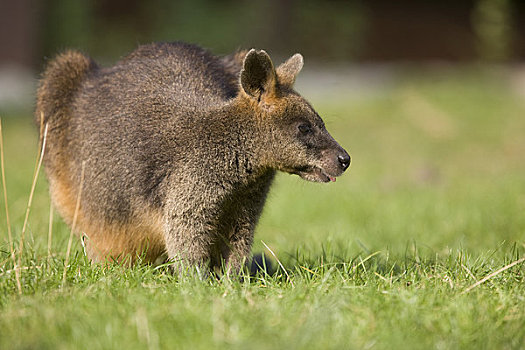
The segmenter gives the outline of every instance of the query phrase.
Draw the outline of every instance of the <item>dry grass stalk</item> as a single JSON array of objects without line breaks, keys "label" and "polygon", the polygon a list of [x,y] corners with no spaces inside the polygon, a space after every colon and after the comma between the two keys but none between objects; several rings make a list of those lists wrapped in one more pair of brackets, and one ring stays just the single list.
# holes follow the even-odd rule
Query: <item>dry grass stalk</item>
[{"label": "dry grass stalk", "polygon": [[20,272],[16,269],[17,263],[14,250],[14,246],[9,215],[7,196],[6,183],[5,178],[4,155],[3,144],[2,127],[1,118],[0,120],[0,165],[2,176],[2,182],[4,197],[5,209],[8,235],[10,250],[11,257],[13,261],[13,266],[15,271],[15,275],[18,292],[20,295],[22,292],[20,278]]},{"label": "dry grass stalk", "polygon": [[[34,193],[36,186],[37,181],[44,155],[47,137],[48,125],[46,124],[42,135],[42,123],[41,126],[41,138],[40,155],[38,159],[36,164],[30,193],[27,206],[26,208],[26,212],[21,234],[19,246],[18,259],[18,266],[21,262],[21,257],[23,252],[23,248],[24,244],[25,234],[27,227],[28,220],[33,198]],[[43,121],[43,115],[41,119]]]},{"label": "dry grass stalk", "polygon": [[78,215],[84,179],[85,161],[82,163],[81,176],[79,190],[76,203],[75,208],[72,225],[69,238],[68,243],[66,254],[62,279],[62,286],[65,284],[67,271],[67,266],[68,266],[72,243],[74,232],[75,232]]},{"label": "dry grass stalk", "polygon": [[523,257],[507,265],[492,273],[465,289],[461,294],[463,294],[467,293],[478,286],[485,282],[491,278],[510,268],[514,266],[522,263],[525,262],[525,257]]},{"label": "dry grass stalk", "polygon": [[272,255],[276,260],[286,275],[288,280],[293,288],[295,287],[293,282],[290,277],[287,271],[282,264],[275,254],[264,241],[261,240],[261,242]]}]

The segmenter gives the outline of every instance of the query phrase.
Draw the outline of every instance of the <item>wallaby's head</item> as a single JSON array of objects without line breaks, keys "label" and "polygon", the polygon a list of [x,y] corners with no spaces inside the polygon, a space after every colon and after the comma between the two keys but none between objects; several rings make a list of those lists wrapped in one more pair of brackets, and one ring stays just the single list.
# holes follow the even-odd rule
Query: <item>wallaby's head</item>
[{"label": "wallaby's head", "polygon": [[240,97],[246,101],[260,128],[260,136],[264,143],[263,162],[266,166],[292,174],[296,174],[309,181],[323,182],[335,181],[336,177],[341,175],[350,165],[350,156],[333,138],[326,129],[323,121],[310,104],[293,89],[296,76],[303,67],[303,57],[297,53],[275,69],[271,59],[265,51],[258,51],[251,49],[245,57],[240,77],[241,90]]}]

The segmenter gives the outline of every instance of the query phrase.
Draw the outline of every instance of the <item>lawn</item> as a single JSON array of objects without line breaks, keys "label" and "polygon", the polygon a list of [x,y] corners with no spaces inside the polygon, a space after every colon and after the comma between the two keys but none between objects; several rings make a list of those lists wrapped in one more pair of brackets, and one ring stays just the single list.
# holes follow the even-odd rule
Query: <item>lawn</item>
[{"label": "lawn", "polygon": [[[25,235],[20,272],[21,290],[19,294],[10,251],[3,200],[0,215],[0,349],[141,349],[186,348],[291,349],[397,349],[456,348],[517,349],[525,347],[525,264],[522,259],[525,255],[525,99],[513,88],[511,71],[495,71],[478,67],[395,70],[386,85],[367,94],[343,88],[308,96],[336,139],[353,155],[351,169],[334,184],[312,184],[282,173],[275,183],[256,232],[254,252],[275,253],[274,266],[282,265],[273,276],[262,274],[250,280],[206,279],[172,276],[167,268],[136,265],[131,268],[91,265],[84,256],[78,240],[74,239],[64,282],[63,275],[70,230],[55,213],[52,225],[51,251],[48,255],[50,203],[43,172],[38,178]],[[9,211],[17,255],[37,156],[37,134],[29,115],[8,114],[2,116]]]}]

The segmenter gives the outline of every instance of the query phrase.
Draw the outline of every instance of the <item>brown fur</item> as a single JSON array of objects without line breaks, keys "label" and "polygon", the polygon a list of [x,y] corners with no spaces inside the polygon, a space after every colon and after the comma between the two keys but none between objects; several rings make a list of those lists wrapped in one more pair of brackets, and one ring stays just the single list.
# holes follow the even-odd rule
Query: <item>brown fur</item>
[{"label": "brown fur", "polygon": [[[265,51],[242,51],[220,58],[196,46],[183,43],[157,43],[142,46],[110,68],[100,68],[91,59],[76,51],[67,51],[51,61],[43,75],[38,92],[36,120],[48,124],[47,146],[44,160],[53,202],[68,224],[72,224],[78,195],[81,199],[76,228],[84,235],[88,254],[93,261],[133,261],[141,254],[150,262],[165,254],[178,266],[182,264],[217,267],[225,261],[228,270],[237,271],[249,256],[255,228],[276,170],[298,175],[310,181],[327,182],[342,174],[349,164],[349,156],[327,132],[321,119],[309,104],[293,90],[293,83],[304,62],[298,53],[276,69]],[[82,163],[86,174],[81,176]]]}]

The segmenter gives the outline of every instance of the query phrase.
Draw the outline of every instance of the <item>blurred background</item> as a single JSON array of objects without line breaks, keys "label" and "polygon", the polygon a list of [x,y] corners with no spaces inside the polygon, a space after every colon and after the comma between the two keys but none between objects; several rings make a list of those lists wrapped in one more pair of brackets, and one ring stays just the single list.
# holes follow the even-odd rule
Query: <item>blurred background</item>
[{"label": "blurred background", "polygon": [[525,60],[525,2],[518,0],[329,0],[271,0],[265,1],[231,0],[218,1],[208,0],[104,0],[82,1],[58,0],[0,0],[0,113],[10,106],[24,107],[31,99],[30,92],[34,87],[34,75],[41,71],[47,59],[63,49],[71,47],[83,50],[102,63],[110,64],[143,42],[182,40],[197,43],[219,54],[229,53],[238,48],[263,47],[274,56],[280,58],[300,51],[306,58],[308,67],[314,62],[321,64],[376,64],[436,62],[459,63],[516,63]]},{"label": "blurred background", "polygon": [[[110,65],[142,43],[181,40],[199,44],[220,55],[230,53],[239,48],[265,48],[277,63],[296,52],[304,54],[305,67],[297,79],[296,89],[313,103],[334,136],[352,155],[353,162],[349,172],[329,186],[309,184],[293,176],[279,175],[258,229],[258,236],[277,250],[291,252],[304,241],[308,252],[320,253],[319,246],[332,240],[335,246],[346,247],[350,243],[352,252],[388,248],[403,252],[408,241],[417,241],[441,252],[451,247],[491,249],[503,241],[523,243],[525,238],[525,25],[525,2],[518,0],[330,0],[274,0],[260,1],[238,0],[213,1],[209,0],[105,0],[83,1],[61,0],[0,0],[0,114],[4,127],[7,179],[14,220],[19,224],[24,214],[37,147],[37,132],[31,120],[37,78],[48,60],[64,48],[78,48],[103,65]],[[35,197],[32,226],[41,230],[47,226],[49,203],[45,181],[41,181]],[[68,229],[61,223],[62,237],[68,237]],[[256,249],[265,250],[256,238]]]}]

